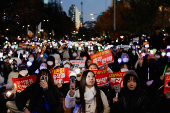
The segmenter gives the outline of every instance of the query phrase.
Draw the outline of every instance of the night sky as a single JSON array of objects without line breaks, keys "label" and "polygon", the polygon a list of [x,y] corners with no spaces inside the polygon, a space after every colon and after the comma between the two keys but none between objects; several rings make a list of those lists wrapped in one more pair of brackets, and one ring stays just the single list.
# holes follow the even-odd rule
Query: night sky
[{"label": "night sky", "polygon": [[[95,21],[91,19],[92,17],[96,18],[98,16],[96,15],[92,15],[94,16],[89,15],[92,13],[95,14],[99,14],[105,11],[105,0],[62,0],[62,6],[63,10],[67,13],[68,16],[68,11],[71,5],[74,4],[78,9],[80,13],[81,11],[81,2],[83,2],[83,16],[84,22],[87,21]],[[106,0],[107,2],[107,10],[111,5],[111,0]]]}]

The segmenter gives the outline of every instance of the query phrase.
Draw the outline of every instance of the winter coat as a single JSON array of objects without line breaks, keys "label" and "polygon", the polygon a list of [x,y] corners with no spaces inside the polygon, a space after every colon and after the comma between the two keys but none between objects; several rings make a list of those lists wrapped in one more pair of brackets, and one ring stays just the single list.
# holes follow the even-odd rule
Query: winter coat
[{"label": "winter coat", "polygon": [[[27,107],[30,112],[47,113],[57,113],[57,108],[60,104],[60,94],[55,87],[48,87],[48,89],[44,90],[42,89],[38,83],[34,83],[32,84],[24,90],[18,95],[16,100],[16,104],[19,110],[22,111],[26,105],[26,103],[30,98],[29,106],[27,106]],[[47,107],[46,107],[45,103],[49,103],[48,104],[50,110],[46,110],[49,108]]]},{"label": "winter coat", "polygon": [[155,102],[151,102],[154,103],[153,106],[152,110],[153,108],[155,111],[153,112],[158,113],[163,113],[161,112],[166,113],[170,113],[169,104],[170,106],[170,99],[167,99],[164,93],[164,85],[162,85],[159,90],[158,89],[157,95],[155,99]]},{"label": "winter coat", "polygon": [[[71,108],[75,107],[73,113],[79,113],[81,106],[81,105],[76,104],[76,98],[79,98],[79,90],[76,90],[76,91],[73,97],[70,96],[70,90],[68,93],[65,99],[65,105],[67,108]],[[103,91],[100,90],[101,98],[103,102],[104,112],[105,113],[110,113],[110,109],[107,98],[103,92]],[[95,98],[90,105],[86,103],[85,107],[86,105],[86,110],[87,111],[89,111],[91,113],[96,113],[96,103],[96,98]],[[89,107],[87,107],[87,106],[91,106]],[[91,110],[95,110],[93,111]]]},{"label": "winter coat", "polygon": [[3,85],[6,86],[6,89],[10,89],[14,88],[14,87],[13,83],[12,78],[18,78],[19,73],[17,72],[12,71],[9,75],[8,77],[7,84]]},{"label": "winter coat", "polygon": [[[147,113],[145,112],[149,109],[145,108],[148,106],[149,100],[149,99],[146,92],[144,90],[140,89],[140,86],[139,81],[137,75],[134,71],[131,71],[127,72],[124,78],[123,82],[124,88],[123,87],[118,95],[118,102],[111,104],[111,113]],[[128,78],[130,75],[135,76],[137,85],[135,89],[134,90],[130,90],[127,88],[127,84]]]}]

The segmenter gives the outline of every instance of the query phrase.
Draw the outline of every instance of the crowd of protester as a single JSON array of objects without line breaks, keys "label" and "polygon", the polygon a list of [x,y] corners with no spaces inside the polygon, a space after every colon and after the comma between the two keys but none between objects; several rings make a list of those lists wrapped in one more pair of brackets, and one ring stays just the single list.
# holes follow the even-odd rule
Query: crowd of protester
[{"label": "crowd of protester", "polygon": [[[105,64],[101,67],[97,67],[99,66],[91,61],[90,55],[100,52],[97,49],[89,50],[85,46],[84,50],[76,51],[78,47],[72,48],[68,48],[68,44],[64,44],[61,46],[57,48],[59,49],[54,49],[49,46],[45,45],[40,51],[34,48],[26,49],[29,55],[25,56],[23,54],[17,55],[17,49],[14,50],[10,48],[4,49],[7,55],[11,50],[14,53],[11,56],[3,57],[0,66],[0,99],[1,113],[13,112],[16,113],[76,113],[84,113],[82,112],[91,113],[160,113],[170,113],[169,104],[170,106],[170,90],[164,94],[164,75],[170,75],[170,49],[166,48],[166,55],[164,56],[161,55],[160,46],[155,53],[150,53],[148,48],[142,47],[141,50],[142,57],[138,53],[139,49],[133,48],[132,47],[127,50],[121,49],[110,48],[112,55],[114,59],[114,63]],[[53,69],[68,67],[70,72],[74,73],[72,64],[71,64],[70,60],[85,60],[85,67],[81,69],[81,72],[75,76],[75,82],[71,82],[71,77],[70,79],[70,83],[61,84],[60,82],[53,83],[50,70]],[[107,68],[107,73],[120,72],[127,72],[124,77],[123,82],[123,88],[119,89],[114,88],[109,85],[104,87],[97,87],[96,76],[92,70],[98,70]],[[37,78],[35,83],[32,84],[22,91],[20,90],[16,90],[12,80],[12,78],[19,78],[28,77],[32,75],[36,75]],[[44,48],[43,57],[41,54]],[[8,95],[7,91],[12,92]]]}]

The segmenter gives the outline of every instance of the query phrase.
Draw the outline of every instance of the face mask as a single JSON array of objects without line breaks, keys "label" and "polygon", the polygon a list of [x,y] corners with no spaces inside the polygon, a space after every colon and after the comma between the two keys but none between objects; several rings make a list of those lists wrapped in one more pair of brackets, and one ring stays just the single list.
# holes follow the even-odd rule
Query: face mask
[{"label": "face mask", "polygon": [[55,64],[59,63],[59,61],[57,60],[55,60]]},{"label": "face mask", "polygon": [[47,64],[51,66],[52,64],[53,66],[53,62],[51,61],[47,61]]},{"label": "face mask", "polygon": [[60,50],[59,53],[62,53],[62,50]]},{"label": "face mask", "polygon": [[161,57],[156,55],[155,54],[155,58],[158,59]]},{"label": "face mask", "polygon": [[73,57],[76,57],[77,55],[77,53],[73,53]]},{"label": "face mask", "polygon": [[165,75],[170,75],[170,72],[166,72]]},{"label": "face mask", "polygon": [[42,66],[38,69],[42,70],[43,69],[47,69],[47,68]]},{"label": "face mask", "polygon": [[135,55],[135,51],[132,51],[132,54]]},{"label": "face mask", "polygon": [[83,60],[86,61],[87,57],[83,57]]},{"label": "face mask", "polygon": [[25,76],[28,74],[28,70],[21,70],[19,73],[20,75]]},{"label": "face mask", "polygon": [[14,67],[12,64],[11,67],[12,71]]},{"label": "face mask", "polygon": [[128,62],[130,60],[127,58],[123,58],[123,62]]},{"label": "face mask", "polygon": [[90,55],[94,54],[94,52],[90,52]]},{"label": "face mask", "polygon": [[122,67],[121,72],[123,72],[130,71],[126,68],[123,68]]},{"label": "face mask", "polygon": [[33,56],[32,58],[31,56],[28,60],[31,62],[35,61],[34,60]]},{"label": "face mask", "polygon": [[70,68],[70,65],[69,64],[65,64],[64,67],[66,67]]}]

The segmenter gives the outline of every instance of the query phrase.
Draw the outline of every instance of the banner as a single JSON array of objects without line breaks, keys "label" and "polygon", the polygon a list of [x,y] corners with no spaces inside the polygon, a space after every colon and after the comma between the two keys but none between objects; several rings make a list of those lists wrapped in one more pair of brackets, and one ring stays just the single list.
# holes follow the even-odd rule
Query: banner
[{"label": "banner", "polygon": [[69,76],[69,71],[68,67],[63,68],[51,69],[51,73],[52,79],[54,83],[58,82],[62,84],[67,83],[71,82],[70,81]]},{"label": "banner", "polygon": [[168,91],[170,91],[170,75],[165,75],[164,90],[164,94]]},{"label": "banner", "polygon": [[104,64],[106,64],[114,62],[114,58],[113,57],[110,49],[106,50],[105,50],[92,55],[90,55],[92,62],[97,64],[98,66],[99,67],[100,67]]},{"label": "banner", "polygon": [[85,61],[83,60],[70,60],[70,61],[74,66],[74,68],[78,68],[83,67],[81,68],[85,67]]},{"label": "banner", "polygon": [[17,47],[23,48],[27,48],[27,45],[24,43],[19,43],[19,46]]},{"label": "banner", "polygon": [[138,43],[139,41],[139,37],[135,38],[133,38],[133,42],[134,42]]},{"label": "banner", "polygon": [[92,70],[96,76],[96,79],[98,87],[101,87],[109,85],[108,84],[107,73],[107,69],[104,69],[100,70]]},{"label": "banner", "polygon": [[33,83],[35,83],[37,78],[36,75],[31,75],[31,76],[19,78],[12,78],[15,89],[18,90],[22,91],[32,84]]},{"label": "banner", "polygon": [[120,88],[123,88],[123,80],[126,73],[127,72],[116,72],[112,73],[108,73],[110,83],[111,87],[114,87],[114,85],[120,85]]}]

